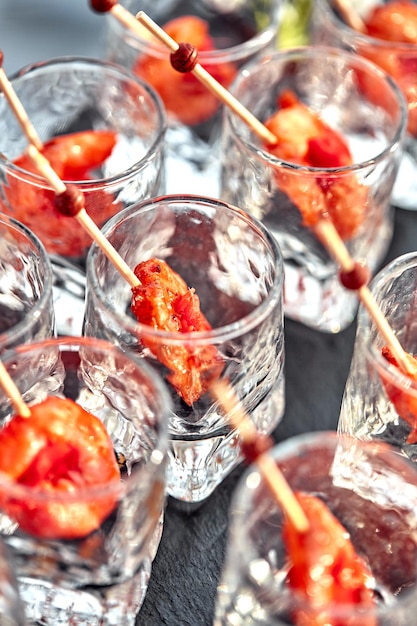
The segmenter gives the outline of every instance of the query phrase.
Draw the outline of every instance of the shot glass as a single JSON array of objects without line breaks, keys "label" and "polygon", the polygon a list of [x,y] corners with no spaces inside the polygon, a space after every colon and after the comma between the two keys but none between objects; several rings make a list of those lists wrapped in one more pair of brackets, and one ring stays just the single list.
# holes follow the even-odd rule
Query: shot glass
[{"label": "shot glass", "polygon": [[[257,465],[253,464],[240,479],[231,504],[229,535],[226,557],[218,588],[214,626],[286,626],[304,624],[330,624],[362,626],[407,626],[417,606],[416,541],[416,512],[417,474],[415,468],[386,444],[368,443],[346,437],[340,438],[333,432],[317,432],[297,436],[275,446],[271,454],[292,489],[317,498],[327,506],[348,534],[358,558],[364,560],[371,572],[369,583],[371,602],[366,603],[356,598],[357,603],[319,603],[316,597],[307,598],[291,581],[292,554],[283,528],[285,515],[274,499]],[[305,539],[305,550],[317,551],[317,569],[305,574],[306,581],[312,579],[310,589],[319,581],[321,572],[330,570],[329,563],[319,548],[325,543]],[[328,543],[322,552],[329,554],[336,548]],[[328,597],[332,597],[332,581],[327,579]],[[352,582],[353,572],[348,570],[345,577]],[[325,536],[329,527],[324,526]],[[318,541],[321,533],[317,530]]]},{"label": "shot glass", "polygon": [[[102,231],[131,269],[149,258],[164,260],[197,293],[202,311],[212,329],[187,332],[164,331],[136,321],[131,312],[132,294],[131,287],[94,243],[87,258],[87,286],[84,331],[86,335],[101,337],[143,357],[159,371],[170,389],[173,408],[169,424],[170,443],[167,491],[182,507],[192,509],[208,497],[242,458],[237,431],[229,427],[223,413],[207,388],[191,398],[179,394],[172,378],[174,370],[153,356],[165,351],[174,359],[184,348],[191,353],[183,368],[186,376],[194,363],[204,366],[203,380],[225,377],[233,387],[258,428],[264,432],[270,433],[282,418],[284,407],[284,346],[282,300],[283,267],[281,254],[275,241],[260,223],[238,209],[218,200],[192,196],[165,196],[128,208],[110,220]],[[185,386],[186,391],[194,385],[191,377]]]},{"label": "shot glass", "polygon": [[[415,85],[417,78],[417,44],[395,41],[395,18],[390,27],[388,27],[390,40],[384,40],[361,32],[347,25],[341,15],[336,8],[337,3],[332,0],[318,0],[313,3],[312,17],[309,32],[311,44],[323,44],[345,48],[362,56],[377,64],[394,79],[402,91],[407,102],[408,112],[407,137],[396,183],[393,188],[392,201],[394,205],[404,209],[417,210],[417,185],[416,181],[417,163],[417,96]],[[351,4],[356,13],[362,20],[366,20],[377,6],[389,3],[383,0],[370,0],[362,3],[356,2]],[[396,12],[401,12],[401,3],[397,3]],[[404,3],[404,8],[414,1]]]},{"label": "shot glass", "polygon": [[[386,441],[394,445],[413,461],[417,461],[417,382],[401,372],[399,368],[386,358],[385,342],[362,305],[359,310],[357,331],[352,361],[343,397],[338,427],[341,432],[351,434],[365,440],[377,439]],[[382,269],[376,276],[370,286],[373,295],[404,350],[414,355],[417,354],[417,324],[415,312],[417,297],[417,253],[409,253],[396,258]]]},{"label": "shot glass", "polygon": [[[92,338],[60,338],[19,347],[2,355],[2,360],[30,409],[50,397],[69,399],[102,421],[111,440],[120,468],[120,479],[99,485],[88,473],[97,478],[97,472],[107,472],[101,444],[89,462],[82,461],[97,438],[96,434],[86,446],[87,427],[69,416],[65,432],[59,427],[60,421],[47,408],[35,425],[28,419],[31,445],[36,454],[26,471],[24,429],[18,430],[8,452],[22,472],[10,477],[1,472],[0,531],[13,556],[21,596],[29,624],[73,624],[89,626],[133,625],[146,592],[152,565],[163,529],[164,491],[168,440],[167,427],[171,404],[169,395],[158,375],[143,361],[106,342]],[[6,396],[0,392],[2,429],[15,411]],[[89,526],[91,518],[95,519],[103,506],[106,511],[96,526]],[[52,435],[47,420],[58,423]],[[77,479],[78,466],[82,468],[84,479]]]},{"label": "shot glass", "polygon": [[[163,101],[168,117],[166,172],[167,176],[167,193],[191,193],[219,197],[219,146],[218,142],[221,120],[219,100],[190,73],[180,74],[171,67],[168,48],[150,38],[145,27],[142,39],[138,37],[109,15],[104,57],[129,68],[156,89]],[[164,27],[171,36],[180,43],[192,43],[199,51],[198,62],[226,88],[230,86],[240,66],[258,55],[276,47],[281,0],[242,0],[237,3],[223,3],[211,1],[189,0],[182,2],[154,2],[150,0],[122,0],[121,4],[134,14],[141,10],[151,17],[158,25]]]},{"label": "shot glass", "polygon": [[51,337],[55,334],[55,315],[53,299],[53,280],[51,263],[44,247],[36,235],[21,223],[5,215],[0,214],[0,353],[21,344],[31,341],[45,339]]},{"label": "shot glass", "polygon": [[[392,80],[377,67],[362,58],[339,49],[306,46],[277,52],[247,66],[241,71],[232,87],[232,93],[263,123],[277,113],[277,103],[288,93],[343,138],[351,153],[352,165],[333,167],[331,161],[320,167],[301,164],[292,154],[285,159],[275,157],[245,123],[230,110],[225,111],[222,144],[221,198],[253,214],[269,228],[279,243],[284,259],[285,272],[284,311],[288,317],[323,332],[339,332],[351,323],[357,311],[357,296],[340,285],[337,267],[313,231],[305,215],[323,204],[325,214],[329,214],[353,258],[366,263],[373,273],[385,256],[393,231],[393,211],[390,204],[390,196],[397,172],[405,130],[406,110],[402,95]],[[285,130],[287,136],[277,138],[285,143],[294,133],[303,142],[303,133],[298,126],[297,118],[293,119],[294,128]]]},{"label": "shot glass", "polygon": [[[151,87],[123,68],[95,59],[66,57],[51,59],[25,67],[9,79],[41,141],[44,145],[54,138],[69,134],[69,140],[49,149],[48,155],[59,175],[75,185],[84,193],[86,209],[100,227],[107,219],[128,205],[164,191],[164,147],[165,115],[160,99]],[[29,170],[30,158],[20,159],[27,146],[27,141],[4,96],[0,96],[0,210],[19,220],[36,233],[50,255],[58,255],[57,268],[60,258],[83,265],[91,239],[75,220],[69,220],[59,214],[53,203],[54,193],[43,177],[32,166]],[[71,137],[71,133],[89,131],[87,138]]]}]

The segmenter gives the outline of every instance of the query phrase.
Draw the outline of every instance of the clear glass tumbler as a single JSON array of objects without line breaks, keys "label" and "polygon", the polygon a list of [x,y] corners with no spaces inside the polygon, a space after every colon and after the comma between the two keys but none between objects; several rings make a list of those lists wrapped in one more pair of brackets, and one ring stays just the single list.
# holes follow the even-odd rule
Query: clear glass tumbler
[{"label": "clear glass tumbler", "polygon": [[[141,203],[118,214],[105,225],[103,232],[131,269],[141,262],[153,258],[164,260],[194,290],[200,301],[201,309],[211,326],[212,330],[184,332],[158,330],[149,325],[137,322],[131,313],[132,292],[128,283],[94,243],[87,258],[87,287],[84,331],[86,335],[101,337],[138,354],[154,365],[167,382],[173,407],[169,428],[171,442],[167,483],[168,494],[191,507],[207,498],[242,458],[236,430],[229,428],[222,412],[207,389],[190,399],[177,393],[173,380],[173,369],[153,355],[166,351],[174,361],[183,349],[190,352],[184,367],[185,373],[192,372],[185,388],[192,387],[193,363],[208,364],[202,380],[221,376],[227,378],[262,432],[271,432],[282,418],[284,407],[284,344],[282,298],[283,272],[282,257],[275,241],[261,224],[240,210],[221,201],[194,196],[165,196]],[[216,357],[205,358],[214,349]]]},{"label": "clear glass tumbler", "polygon": [[[385,256],[393,232],[393,211],[389,203],[401,154],[406,122],[406,107],[401,93],[392,80],[376,66],[361,58],[339,49],[309,46],[277,52],[247,66],[239,73],[231,92],[263,123],[277,113],[277,102],[290,94],[335,132],[342,136],[351,153],[352,165],[335,166],[323,157],[323,167],[300,164],[292,154],[286,159],[273,156],[244,122],[229,110],[225,111],[222,145],[222,198],[252,213],[269,228],[279,243],[284,258],[285,272],[284,312],[287,316],[321,331],[338,332],[351,324],[357,310],[357,296],[340,285],[337,267],[304,218],[306,212],[322,205],[333,220],[353,259],[366,263],[373,273]],[[278,141],[287,142],[293,136],[299,137],[300,150],[303,149],[303,127],[299,125],[299,117],[294,116],[283,136]]]},{"label": "clear glass tumbler", "polygon": [[53,280],[51,263],[44,247],[36,235],[21,223],[5,215],[0,215],[0,353],[17,345],[50,337],[55,334],[55,316],[53,298]]},{"label": "clear glass tumbler", "polygon": [[[47,410],[34,422],[27,417],[27,435],[24,427],[15,428],[15,437],[4,435],[11,416],[15,412],[4,392],[0,392],[1,445],[10,444],[1,454],[10,460],[12,471],[3,468],[0,478],[0,531],[11,552],[29,624],[92,626],[133,626],[147,589],[152,564],[162,534],[165,499],[165,479],[168,441],[167,428],[172,402],[159,376],[142,360],[106,342],[92,338],[62,338],[21,346],[4,354],[1,358],[30,409],[49,398],[69,399],[102,421],[110,438],[120,469],[120,481],[117,468],[114,481],[97,485],[97,476],[105,473],[108,463],[102,453],[103,436],[91,435],[91,430],[68,410],[68,418],[64,423],[57,408]],[[93,527],[89,520],[96,520],[103,508],[105,512]]]},{"label": "clear glass tumbler", "polygon": [[[142,40],[113,18],[109,15],[105,51],[106,58],[129,68],[155,88],[163,100],[168,118],[169,126],[167,134],[167,193],[195,193],[219,198],[219,169],[218,140],[221,118],[219,100],[190,73],[180,74],[171,67],[168,49],[161,44],[152,40],[145,28]],[[238,2],[219,2],[215,0],[194,0],[159,2],[148,0],[122,0],[121,4],[134,14],[142,10],[163,28],[179,43],[190,43],[199,49],[199,63],[226,88],[230,86],[239,68],[251,59],[276,47],[281,0],[242,0]]]},{"label": "clear glass tumbler", "polygon": [[[366,443],[353,438],[339,437],[333,432],[316,432],[298,436],[276,445],[270,453],[293,490],[316,498],[327,506],[346,532],[342,541],[350,540],[356,554],[371,570],[367,583],[371,602],[365,602],[358,593],[355,603],[318,602],[312,591],[317,590],[321,574],[332,572],[330,555],[338,549],[332,539],[332,531],[326,525],[319,532],[320,520],[315,525],[315,538],[300,540],[306,551],[310,550],[310,565],[316,557],[316,566],[304,573],[312,594],[309,600],[291,581],[295,578],[291,574],[294,557],[289,543],[283,510],[275,501],[255,462],[240,479],[232,501],[228,545],[216,601],[215,626],[328,626],[410,626],[417,608],[416,531],[417,513],[417,473],[415,467],[386,444]],[[354,589],[355,575],[350,569],[347,549],[345,557],[334,563],[334,572],[322,584],[322,592],[333,598],[332,580],[335,575],[348,588],[350,582]],[[346,570],[336,569],[342,561]]]},{"label": "clear glass tumbler", "polygon": [[[385,440],[401,449],[412,460],[417,462],[417,381],[403,374],[384,354],[385,342],[362,305],[359,310],[357,331],[352,361],[343,397],[338,427],[341,432],[349,433],[366,440],[371,439]],[[393,260],[377,274],[370,286],[372,292],[379,306],[404,349],[413,355],[417,355],[417,321],[415,313],[417,298],[417,253],[413,252],[401,256]]]},{"label": "clear glass tumbler", "polygon": [[[109,131],[115,134],[115,144],[109,156],[92,175],[79,180],[69,179],[65,181],[76,183],[85,195],[86,209],[99,226],[123,208],[140,200],[163,192],[163,169],[165,116],[160,100],[148,85],[124,69],[100,60],[67,57],[53,59],[24,68],[9,79],[23,105],[42,142],[47,142],[55,137],[79,131]],[[52,192],[42,177],[33,172],[29,172],[13,162],[25,152],[27,141],[4,96],[0,96],[0,133],[1,209],[25,224],[38,235],[48,252],[76,260],[84,259],[92,240],[76,222],[60,215],[54,208],[51,200]],[[91,136],[86,145],[74,143],[62,148],[63,154],[58,154],[69,169],[91,165],[106,138]]]},{"label": "clear glass tumbler", "polygon": [[[347,25],[336,8],[337,3],[332,0],[315,0],[312,4],[313,9],[309,35],[312,44],[323,44],[345,48],[362,56],[377,64],[394,79],[404,94],[408,107],[408,116],[407,135],[403,157],[400,166],[397,181],[393,188],[392,201],[394,205],[406,209],[417,210],[417,94],[415,86],[417,79],[417,39],[412,28],[409,36],[414,37],[414,43],[395,41],[395,13],[392,22],[388,27],[389,40],[380,39],[361,32]],[[363,20],[367,20],[373,9],[382,5],[389,4],[389,0],[368,0],[364,2],[351,2],[355,12]],[[395,12],[405,11],[405,21],[407,24],[407,5],[415,4],[414,0],[395,3]],[[398,21],[401,29],[401,16]],[[378,91],[374,95],[378,99]]]}]

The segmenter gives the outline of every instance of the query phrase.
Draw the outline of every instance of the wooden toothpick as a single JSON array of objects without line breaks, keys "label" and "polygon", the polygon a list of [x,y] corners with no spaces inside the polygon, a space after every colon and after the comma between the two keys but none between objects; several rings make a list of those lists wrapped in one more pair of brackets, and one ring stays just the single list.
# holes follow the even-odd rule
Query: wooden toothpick
[{"label": "wooden toothpick", "polygon": [[[100,13],[104,13],[108,12],[122,24],[140,38],[143,38],[143,26],[161,43],[167,47],[172,53],[178,50],[179,44],[172,38],[144,12],[140,10],[135,17],[116,0],[90,0],[90,4],[94,10]],[[251,127],[256,127],[257,134],[268,144],[277,142],[273,134],[262,124],[244,107],[217,81],[198,62],[192,71],[198,78],[213,94],[233,108],[235,114],[242,118]]]},{"label": "wooden toothpick", "polygon": [[[281,471],[267,450],[256,457],[256,461],[262,476],[274,498],[281,506],[286,513],[292,524],[300,533],[305,533],[309,527],[309,522],[301,506]],[[219,379],[212,384],[210,391],[215,399],[219,402],[230,423],[238,432],[242,440],[251,445],[259,436],[254,424],[244,410],[242,405],[228,382]]]}]

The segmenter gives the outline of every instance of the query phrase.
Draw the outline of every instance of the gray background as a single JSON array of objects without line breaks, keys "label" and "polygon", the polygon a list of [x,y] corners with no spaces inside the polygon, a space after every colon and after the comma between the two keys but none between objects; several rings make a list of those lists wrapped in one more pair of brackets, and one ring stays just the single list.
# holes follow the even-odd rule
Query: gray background
[{"label": "gray background", "polygon": [[75,55],[82,56],[100,56],[102,43],[102,36],[105,26],[105,16],[93,12],[90,8],[87,0],[0,0],[0,45],[4,55],[4,68],[8,75],[16,71],[25,65],[55,56]]}]

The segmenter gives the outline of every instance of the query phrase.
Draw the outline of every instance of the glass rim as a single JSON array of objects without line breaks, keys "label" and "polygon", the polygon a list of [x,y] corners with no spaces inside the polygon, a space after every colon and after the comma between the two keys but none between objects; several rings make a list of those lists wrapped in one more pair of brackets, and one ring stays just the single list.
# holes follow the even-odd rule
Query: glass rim
[{"label": "glass rim", "polygon": [[104,254],[94,241],[87,255],[86,267],[87,295],[91,289],[95,300],[101,304],[116,323],[134,336],[139,336],[144,333],[149,336],[172,345],[178,345],[190,341],[196,346],[205,345],[208,341],[215,344],[223,342],[239,335],[243,331],[248,332],[258,325],[282,299],[283,278],[284,272],[282,255],[277,242],[260,221],[246,212],[222,200],[190,194],[171,194],[141,201],[124,209],[111,218],[103,227],[102,232],[107,237],[111,231],[115,232],[118,223],[139,212],[151,212],[157,207],[165,204],[172,205],[183,205],[188,204],[203,210],[205,206],[224,209],[230,211],[248,225],[265,243],[275,261],[275,275],[273,285],[264,300],[259,304],[250,313],[227,325],[213,328],[207,331],[196,331],[184,333],[178,333],[159,330],[141,323],[118,311],[110,305],[105,294],[100,287],[96,271],[96,260],[98,255]]},{"label": "glass rim", "polygon": [[[358,328],[356,341],[358,340],[358,336],[363,337],[363,345],[366,352],[365,358],[370,362],[375,363],[378,369],[383,372],[389,382],[402,389],[417,399],[417,380],[413,380],[385,358],[383,356],[380,349],[375,344],[375,340],[371,336],[371,332],[374,328],[374,324],[373,320],[364,306],[360,304],[358,312]],[[372,294],[386,287],[393,277],[399,276],[409,269],[417,267],[417,251],[405,253],[395,258],[379,271],[370,282],[369,287]]]},{"label": "glass rim", "polygon": [[[25,236],[37,252],[42,263],[42,268],[43,288],[39,297],[29,311],[25,313],[24,318],[0,334],[0,349],[2,352],[7,344],[12,344],[17,343],[22,335],[41,319],[45,310],[49,305],[53,308],[53,285],[54,281],[52,265],[49,256],[46,251],[45,247],[37,235],[25,225],[16,219],[1,212],[0,217],[0,224],[11,227]],[[54,328],[51,328],[51,334],[54,334]]]},{"label": "glass rim", "polygon": [[[2,361],[6,366],[9,361],[16,361],[20,355],[28,354],[48,348],[56,348],[61,352],[66,348],[73,352],[78,348],[91,347],[95,350],[116,354],[120,357],[133,363],[137,371],[144,375],[149,383],[159,396],[158,428],[155,447],[150,456],[149,462],[144,466],[140,466],[138,470],[140,474],[152,467],[155,474],[166,459],[169,446],[168,424],[171,408],[171,398],[163,382],[152,367],[142,359],[133,353],[127,353],[114,344],[105,340],[93,337],[69,337],[56,337],[21,345],[6,351],[2,355]],[[3,488],[6,495],[21,499],[29,496],[32,502],[70,503],[85,502],[93,497],[98,499],[113,496],[119,499],[129,492],[132,484],[136,483],[138,479],[133,471],[131,475],[121,476],[120,480],[104,485],[91,485],[80,488],[74,493],[53,491],[53,493],[38,491],[34,488],[19,484],[0,471],[0,492]],[[94,411],[86,410],[94,415]],[[63,397],[61,393],[58,397]]]},{"label": "glass rim", "polygon": [[268,152],[252,141],[253,131],[247,139],[241,133],[238,124],[243,124],[229,107],[225,108],[224,113],[236,141],[273,167],[282,167],[293,172],[301,172],[306,175],[315,177],[319,174],[326,175],[339,175],[355,173],[376,165],[398,149],[405,138],[408,118],[408,110],[404,96],[397,84],[385,71],[371,61],[343,49],[330,46],[318,45],[305,45],[286,49],[278,50],[261,59],[257,59],[249,63],[241,69],[231,87],[231,91],[234,96],[242,84],[250,76],[256,75],[256,70],[276,62],[286,63],[300,59],[310,60],[314,57],[322,58],[327,64],[331,58],[343,57],[351,65],[370,71],[386,83],[398,102],[398,126],[394,136],[380,152],[371,158],[347,166],[332,168],[305,166],[281,159]]},{"label": "glass rim", "polygon": [[342,31],[353,42],[355,42],[360,45],[366,44],[383,50],[384,49],[401,53],[410,53],[417,54],[417,45],[410,43],[385,40],[362,33],[356,30],[347,24],[336,14],[331,2],[327,0],[315,0],[322,10],[326,17],[328,17],[335,31]]},{"label": "glass rim", "polygon": [[[198,60],[202,63],[208,65],[228,61],[238,61],[259,51],[270,43],[274,37],[278,36],[279,20],[279,7],[277,2],[271,17],[271,22],[249,39],[229,47],[206,51],[198,51]],[[147,54],[151,54],[160,59],[165,60],[169,60],[169,50],[161,43],[153,41],[144,37],[142,38],[115,19],[109,22],[110,27],[123,32],[127,32],[129,36],[128,42],[130,46],[136,44],[134,47],[142,52],[146,53],[143,49],[147,50]],[[187,43],[185,42],[176,42],[179,43]]]},{"label": "glass rim", "polygon": [[[81,67],[94,67],[104,71],[110,71],[117,77],[132,82],[147,94],[153,104],[154,114],[158,121],[158,130],[154,139],[140,160],[132,164],[127,168],[118,173],[108,177],[85,180],[63,180],[64,183],[76,184],[83,192],[93,192],[98,185],[101,191],[105,187],[128,180],[131,176],[136,175],[146,168],[154,160],[167,129],[167,120],[165,108],[159,95],[153,87],[130,70],[110,61],[91,57],[68,55],[50,58],[44,61],[40,61],[28,64],[16,71],[9,78],[13,88],[19,80],[24,80],[35,75],[39,72],[47,72],[51,69],[69,68],[71,64],[77,64]],[[47,188],[53,190],[53,188],[42,175],[28,171],[16,165],[4,153],[0,152],[0,167],[3,167],[21,181],[33,184],[43,189]],[[5,97],[0,92],[0,98]]]},{"label": "glass rim", "polygon": [[[275,444],[266,454],[270,454],[275,462],[279,463],[304,453],[317,454],[323,448],[336,451],[340,443],[346,450],[352,443],[365,453],[366,459],[381,458],[381,465],[388,465],[389,471],[398,474],[406,484],[412,484],[417,489],[417,469],[406,457],[399,455],[394,447],[383,441],[364,441],[350,434],[327,430],[319,430],[296,435]],[[263,487],[264,483],[261,470],[255,460],[245,469],[236,486],[230,507],[231,513],[230,525],[236,537],[229,542],[233,545],[233,554],[236,555],[236,545],[244,565],[257,558],[257,549],[245,531],[245,520],[255,512],[252,503],[253,494]],[[409,598],[417,595],[417,578],[416,585],[410,592],[405,591],[400,601],[393,605],[376,603],[372,608],[364,608],[360,604],[356,605],[361,618],[391,615],[390,611],[395,612],[398,606],[407,606]],[[283,587],[283,591],[292,609],[311,611],[311,604],[298,592]],[[322,610],[325,614],[329,613],[329,617],[344,619],[352,616],[352,604],[343,603],[335,611],[331,606],[327,613],[325,606]],[[276,593],[279,584],[275,581],[260,583],[259,587]],[[281,622],[279,618],[270,621],[271,626],[279,626]],[[275,501],[277,511],[283,511],[282,505]],[[228,545],[226,551],[226,569],[228,558]],[[315,607],[320,614],[320,607]]]}]

